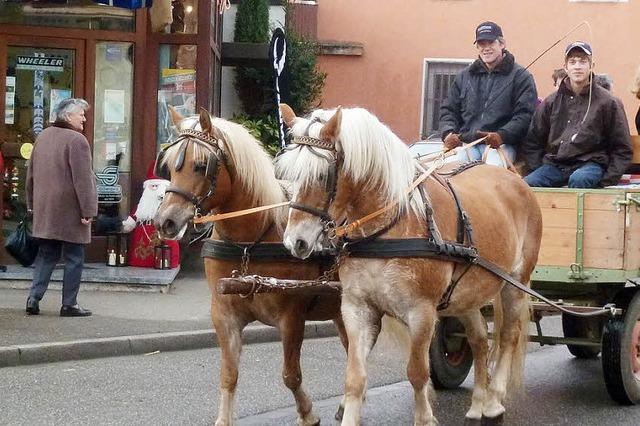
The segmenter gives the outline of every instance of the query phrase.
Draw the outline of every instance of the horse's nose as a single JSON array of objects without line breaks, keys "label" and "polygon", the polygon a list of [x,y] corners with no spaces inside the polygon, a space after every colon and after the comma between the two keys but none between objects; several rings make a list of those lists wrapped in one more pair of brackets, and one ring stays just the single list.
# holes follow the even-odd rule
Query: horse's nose
[{"label": "horse's nose", "polygon": [[307,249],[308,249],[308,245],[306,241],[301,239],[297,239],[295,243],[294,249],[296,253],[301,254],[306,253]]},{"label": "horse's nose", "polygon": [[164,237],[168,237],[169,238],[173,237],[177,234],[178,230],[178,229],[175,222],[174,221],[170,219],[166,219],[162,224],[160,228],[161,232],[162,233]]}]

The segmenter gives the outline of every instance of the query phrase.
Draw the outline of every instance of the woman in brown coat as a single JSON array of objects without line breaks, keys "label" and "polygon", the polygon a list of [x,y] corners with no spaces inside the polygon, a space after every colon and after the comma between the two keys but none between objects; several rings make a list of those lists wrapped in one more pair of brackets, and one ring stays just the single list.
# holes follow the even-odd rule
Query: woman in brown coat
[{"label": "woman in brown coat", "polygon": [[45,294],[54,266],[64,251],[65,265],[60,316],[89,316],[92,312],[78,306],[77,298],[84,261],[84,246],[91,241],[91,218],[97,214],[97,197],[89,143],[82,133],[85,120],[85,112],[90,106],[83,99],[66,99],[57,106],[55,112],[56,121],[37,136],[27,172],[27,208],[33,211],[33,236],[39,239],[39,250],[35,262],[34,276],[26,308],[28,314],[36,316],[39,312],[39,302]]}]

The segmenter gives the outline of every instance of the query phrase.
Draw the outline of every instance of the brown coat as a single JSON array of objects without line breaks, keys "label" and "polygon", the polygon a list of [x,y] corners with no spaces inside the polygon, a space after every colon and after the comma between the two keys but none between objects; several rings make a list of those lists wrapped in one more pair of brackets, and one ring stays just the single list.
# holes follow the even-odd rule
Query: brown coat
[{"label": "brown coat", "polygon": [[97,213],[97,196],[89,143],[82,134],[74,130],[52,126],[46,129],[37,137],[28,168],[26,185],[27,195],[27,207],[33,209],[33,233],[34,237],[86,244],[91,241],[91,227],[81,223],[81,217],[94,217]]},{"label": "brown coat", "polygon": [[589,100],[589,86],[585,87],[580,95],[576,96],[569,85],[569,79],[565,78],[558,90],[544,100],[535,113],[521,151],[531,172],[543,164],[551,164],[561,168],[574,169],[589,161],[600,164],[605,170],[601,186],[615,185],[631,162],[632,152],[628,122],[621,102],[605,89],[596,84],[592,86],[591,100]]}]

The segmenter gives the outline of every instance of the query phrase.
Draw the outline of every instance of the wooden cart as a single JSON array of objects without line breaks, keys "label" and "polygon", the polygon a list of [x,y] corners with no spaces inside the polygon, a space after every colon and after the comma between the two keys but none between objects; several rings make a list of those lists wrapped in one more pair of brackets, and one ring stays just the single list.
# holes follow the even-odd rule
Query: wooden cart
[{"label": "wooden cart", "polygon": [[[602,367],[607,390],[613,399],[622,404],[640,404],[640,297],[636,281],[640,274],[640,189],[598,189],[534,188],[543,216],[543,238],[537,266],[532,279],[532,287],[543,295],[570,306],[578,306],[584,311],[614,303],[617,315],[583,318],[562,314],[563,336],[544,336],[540,326],[540,319],[546,315],[559,314],[554,309],[534,301],[532,305],[533,318],[537,326],[537,334],[530,336],[530,340],[542,344],[566,344],[571,354],[579,358],[595,358],[602,352]],[[466,377],[472,361],[471,353],[458,322],[454,318],[440,322],[431,351],[433,380],[436,387],[449,388],[458,386]]]}]

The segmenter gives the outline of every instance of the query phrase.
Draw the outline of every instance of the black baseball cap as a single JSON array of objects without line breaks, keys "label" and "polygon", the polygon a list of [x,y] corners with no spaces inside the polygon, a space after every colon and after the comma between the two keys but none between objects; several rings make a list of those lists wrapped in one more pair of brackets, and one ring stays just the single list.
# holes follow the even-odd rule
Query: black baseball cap
[{"label": "black baseball cap", "polygon": [[476,43],[483,40],[494,41],[499,37],[503,37],[503,35],[501,27],[495,23],[490,21],[486,21],[478,25],[476,29]]},{"label": "black baseball cap", "polygon": [[592,56],[592,49],[590,45],[588,43],[580,41],[576,41],[571,43],[566,47],[565,52],[565,58],[569,55],[570,51],[574,49],[579,49],[583,51],[586,55]]}]

